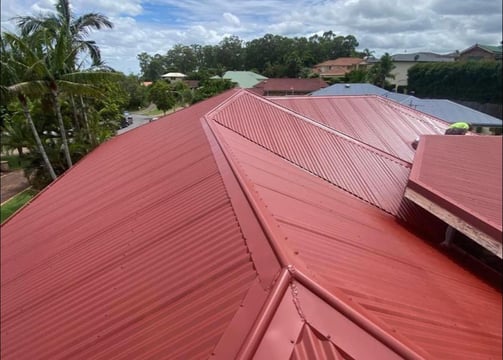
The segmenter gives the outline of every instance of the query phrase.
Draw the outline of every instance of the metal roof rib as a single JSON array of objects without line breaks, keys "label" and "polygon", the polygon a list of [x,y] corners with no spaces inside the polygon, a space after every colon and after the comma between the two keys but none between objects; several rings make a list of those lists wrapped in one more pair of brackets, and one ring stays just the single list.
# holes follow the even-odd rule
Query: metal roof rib
[{"label": "metal roof rib", "polygon": [[[246,359],[284,359],[305,360],[314,358],[441,359],[499,358],[502,354],[501,293],[449,258],[400,220],[417,217],[415,225],[437,229],[424,210],[403,197],[406,186],[416,180],[443,187],[448,151],[438,156],[441,169],[426,166],[426,176],[413,167],[409,139],[419,132],[430,134],[443,127],[444,123],[378,97],[296,97],[268,100],[245,90],[231,90],[116,137],[99,147],[36,197],[34,201],[1,226],[1,359],[107,358]],[[470,200],[488,224],[502,212],[476,201],[495,190],[494,168],[461,178],[444,191],[457,202],[465,186],[473,187],[488,173],[492,180]],[[482,167],[490,166],[476,157],[476,144],[482,137],[442,137],[429,135],[420,142],[416,158],[423,171],[428,158],[422,147],[432,139],[468,142],[467,148],[454,147],[461,154],[474,153],[461,164],[465,170],[479,161]]]}]

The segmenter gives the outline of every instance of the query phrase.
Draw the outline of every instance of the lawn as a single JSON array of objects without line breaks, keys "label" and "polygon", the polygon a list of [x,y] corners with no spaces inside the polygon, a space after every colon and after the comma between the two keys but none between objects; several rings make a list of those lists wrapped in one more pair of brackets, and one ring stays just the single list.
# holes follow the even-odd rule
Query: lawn
[{"label": "lawn", "polygon": [[20,208],[36,195],[37,191],[29,188],[22,192],[16,195],[4,203],[0,208],[0,222],[2,223],[16,211]]}]

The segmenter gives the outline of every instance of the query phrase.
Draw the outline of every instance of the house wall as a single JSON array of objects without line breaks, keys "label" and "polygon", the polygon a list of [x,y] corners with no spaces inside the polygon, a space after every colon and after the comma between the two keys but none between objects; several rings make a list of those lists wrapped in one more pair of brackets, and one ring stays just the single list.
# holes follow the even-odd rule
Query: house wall
[{"label": "house wall", "polygon": [[495,56],[492,54],[479,48],[475,48],[471,50],[464,53],[460,55],[459,60],[459,61],[476,60],[495,60]]},{"label": "house wall", "polygon": [[416,62],[393,62],[394,66],[395,64],[395,69],[393,69],[390,73],[396,77],[393,79],[391,78],[387,78],[388,81],[396,87],[401,86],[407,86],[408,82],[408,78],[407,73],[409,68],[416,64]]}]

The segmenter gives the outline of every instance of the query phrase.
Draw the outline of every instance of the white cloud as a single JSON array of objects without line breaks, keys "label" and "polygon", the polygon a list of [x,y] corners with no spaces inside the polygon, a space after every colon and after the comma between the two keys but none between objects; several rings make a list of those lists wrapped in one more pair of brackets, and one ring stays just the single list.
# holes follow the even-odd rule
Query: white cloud
[{"label": "white cloud", "polygon": [[[467,48],[477,42],[496,45],[502,40],[502,6],[500,1],[490,0],[470,0],[458,1],[430,0],[418,1],[398,0],[250,0],[239,2],[224,0],[71,0],[72,10],[78,14],[98,12],[108,16],[114,24],[114,29],[92,32],[89,37],[96,41],[102,50],[102,56],[109,65],[125,72],[139,72],[139,66],[136,57],[141,52],[165,54],[174,44],[217,44],[226,36],[235,35],[246,41],[261,37],[268,33],[286,36],[309,36],[331,30],[338,35],[354,35],[360,44],[359,49],[367,48],[375,51],[376,55],[381,55],[385,52],[391,53],[425,51],[444,53]],[[1,0],[2,29],[11,31],[15,28],[8,19],[18,15],[33,15],[45,10],[54,8],[55,0]]]},{"label": "white cloud", "polygon": [[222,14],[224,18],[229,24],[236,26],[238,26],[240,25],[240,21],[238,17],[230,13],[226,12]]}]

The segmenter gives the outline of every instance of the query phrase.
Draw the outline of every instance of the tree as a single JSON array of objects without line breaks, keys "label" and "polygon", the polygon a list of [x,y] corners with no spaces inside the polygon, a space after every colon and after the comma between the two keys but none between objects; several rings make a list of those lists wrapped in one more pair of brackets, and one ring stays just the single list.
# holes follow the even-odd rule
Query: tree
[{"label": "tree", "polygon": [[[62,90],[70,94],[96,94],[96,90],[82,83],[96,79],[98,74],[78,72],[77,60],[80,54],[89,54],[93,65],[102,65],[99,48],[94,41],[85,39],[91,29],[111,28],[112,24],[105,16],[95,13],[89,13],[75,19],[71,12],[69,0],[59,0],[56,4],[56,14],[36,17],[17,17],[17,23],[23,38],[10,36],[10,41],[21,44],[24,52],[31,58],[39,58],[36,62],[28,66],[33,74],[37,74],[37,81],[43,82],[47,86],[58,122],[64,152],[68,167],[72,167],[72,161],[65,126],[61,112],[59,97]],[[21,43],[30,38],[30,43],[27,48]]]},{"label": "tree", "polygon": [[386,85],[386,78],[390,78],[394,79],[394,75],[391,74],[391,71],[396,67],[393,63],[392,57],[387,53],[386,53],[380,58],[379,62],[372,66],[369,71],[369,79],[371,83],[377,86],[384,88]]},{"label": "tree", "polygon": [[17,24],[21,31],[22,36],[32,35],[43,29],[47,31],[52,39],[56,39],[61,37],[61,33],[64,32],[64,36],[68,42],[67,48],[75,48],[79,50],[71,57],[67,57],[69,68],[76,69],[77,56],[81,53],[88,53],[93,61],[92,65],[97,65],[101,64],[101,57],[99,48],[95,42],[90,40],[85,40],[91,29],[98,30],[102,28],[112,28],[113,25],[106,16],[98,13],[88,13],[76,18],[72,14],[69,0],[58,0],[55,6],[56,13],[44,16],[35,17],[29,16],[17,18]]},{"label": "tree", "polygon": [[165,114],[167,110],[171,109],[175,104],[175,100],[173,94],[169,85],[163,80],[156,81],[150,88],[148,97],[150,101],[151,101],[156,105],[158,109],[162,110]]}]

